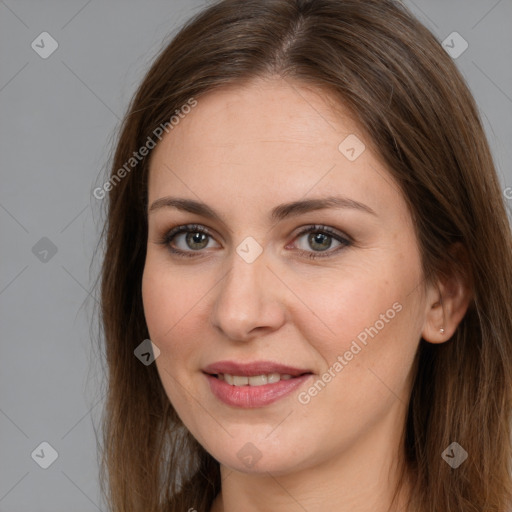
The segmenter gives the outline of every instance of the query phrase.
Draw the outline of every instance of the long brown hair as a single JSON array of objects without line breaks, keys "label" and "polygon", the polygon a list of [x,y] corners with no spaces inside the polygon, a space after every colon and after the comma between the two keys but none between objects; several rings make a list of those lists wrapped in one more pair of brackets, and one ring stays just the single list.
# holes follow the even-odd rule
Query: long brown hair
[{"label": "long brown hair", "polygon": [[[492,158],[475,102],[455,65],[432,34],[400,3],[390,0],[222,0],[208,7],[189,21],[156,58],[132,100],[121,127],[109,177],[108,214],[103,234],[105,249],[101,279],[101,312],[108,369],[108,395],[103,417],[102,490],[114,512],[208,511],[221,486],[219,465],[186,430],[170,404],[154,364],[145,367],[134,355],[134,349],[149,336],[143,312],[141,285],[147,242],[147,187],[149,154],[127,167],[130,157],[155,136],[156,127],[169,125],[170,118],[193,98],[200,106],[201,95],[227,84],[242,84],[250,79],[276,75],[292,82],[328,89],[354,116],[402,189],[415,223],[425,277],[436,276],[448,271],[462,272],[470,281],[473,299],[466,314],[450,341],[436,345],[421,340],[416,359],[416,370],[403,437],[404,460],[413,483],[412,504],[418,512],[507,512],[512,500],[511,466],[512,356],[512,245],[510,228]],[[468,460],[454,470],[440,456],[454,440],[468,452]],[[466,259],[455,258],[448,249],[456,241],[465,248]]]}]

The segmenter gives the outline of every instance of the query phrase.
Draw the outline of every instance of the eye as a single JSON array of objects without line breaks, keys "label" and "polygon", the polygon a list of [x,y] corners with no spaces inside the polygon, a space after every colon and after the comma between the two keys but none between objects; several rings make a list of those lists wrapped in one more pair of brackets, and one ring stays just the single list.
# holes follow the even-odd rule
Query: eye
[{"label": "eye", "polygon": [[[207,248],[209,241],[213,239],[208,229],[203,226],[196,224],[191,224],[187,225],[179,226],[170,230],[159,243],[166,245],[170,252],[178,256],[193,257],[203,249]],[[183,246],[176,249],[174,246],[181,242]]]},{"label": "eye", "polygon": [[[344,248],[352,245],[352,241],[350,239],[326,226],[318,225],[310,226],[300,231],[296,238],[298,239],[308,235],[304,243],[314,250],[312,251],[303,248],[298,250],[301,254],[306,254],[308,258],[329,257],[337,253]],[[328,250],[331,248],[333,240],[339,244],[334,250]]]},{"label": "eye", "polygon": [[[213,236],[206,227],[198,224],[190,224],[186,225],[178,226],[166,233],[159,243],[167,247],[170,252],[179,257],[194,257],[199,256],[202,250],[209,247],[209,242],[213,240]],[[353,244],[352,240],[348,237],[326,226],[320,225],[313,225],[307,227],[299,232],[294,241],[308,235],[305,241],[313,251],[299,247],[299,253],[303,254],[312,259],[322,257],[327,257],[332,256],[344,248]],[[334,250],[330,250],[332,245],[333,239],[338,245]],[[177,247],[181,241],[182,247]]]}]

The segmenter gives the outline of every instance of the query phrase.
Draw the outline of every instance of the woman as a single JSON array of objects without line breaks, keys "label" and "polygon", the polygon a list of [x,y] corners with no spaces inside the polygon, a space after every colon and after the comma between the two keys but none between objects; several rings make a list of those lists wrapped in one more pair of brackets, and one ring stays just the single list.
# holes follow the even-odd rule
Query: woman
[{"label": "woman", "polygon": [[109,372],[109,392],[105,413],[103,471],[111,510],[136,511],[388,511],[508,511],[511,503],[512,319],[512,239],[490,151],[473,98],[452,61],[435,39],[402,5],[391,0],[224,0],[210,6],[188,23],[157,58],[137,91],[124,121],[109,178],[102,190],[109,192],[102,285],[102,312]]}]

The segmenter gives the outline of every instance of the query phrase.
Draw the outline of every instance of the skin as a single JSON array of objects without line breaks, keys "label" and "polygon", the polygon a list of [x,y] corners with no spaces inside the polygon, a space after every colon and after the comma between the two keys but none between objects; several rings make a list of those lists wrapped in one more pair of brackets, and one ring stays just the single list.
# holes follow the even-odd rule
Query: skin
[{"label": "skin", "polygon": [[[464,285],[455,277],[427,285],[422,275],[419,251],[411,216],[401,192],[368,139],[341,104],[336,110],[324,92],[277,77],[224,88],[198,98],[198,105],[157,145],[151,156],[148,196],[149,206],[162,197],[173,196],[205,202],[223,218],[222,222],[167,206],[149,212],[147,256],[142,286],[145,315],[152,342],[162,351],[155,362],[164,388],[175,410],[191,433],[221,464],[222,489],[212,508],[213,512],[325,510],[382,512],[388,508],[394,488],[401,451],[400,439],[411,386],[413,360],[421,337],[435,344],[448,340],[465,313],[469,299]],[[239,361],[270,360],[311,370],[315,375],[297,391],[264,408],[242,409],[226,405],[215,398],[201,369],[210,363],[227,359]],[[329,370],[362,331],[376,323],[396,302],[402,307],[307,405],[299,402],[298,396]],[[352,208],[316,210],[273,223],[267,216],[278,203],[340,195],[368,205],[376,214]],[[182,232],[170,243],[174,248],[196,254],[190,258],[174,256],[161,241],[171,228],[193,222],[207,228],[212,236],[188,242]],[[333,237],[316,243],[299,230],[313,224],[329,227],[354,242],[346,247]],[[337,147],[349,134],[355,134],[367,148],[352,162]],[[264,250],[254,262],[248,264],[235,250],[250,235]],[[250,441],[262,457],[250,467],[236,455]],[[321,254],[316,260],[306,257],[310,253]]]}]

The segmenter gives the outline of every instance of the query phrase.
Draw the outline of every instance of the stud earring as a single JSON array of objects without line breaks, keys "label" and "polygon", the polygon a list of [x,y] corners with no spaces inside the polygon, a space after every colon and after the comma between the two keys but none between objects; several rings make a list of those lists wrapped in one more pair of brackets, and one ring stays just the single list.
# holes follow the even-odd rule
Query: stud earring
[{"label": "stud earring", "polygon": [[444,334],[445,331],[444,328],[440,328],[440,333],[443,334]]}]

